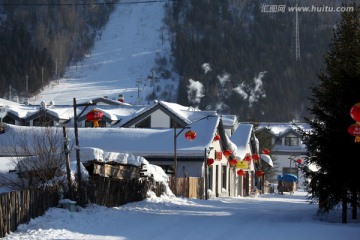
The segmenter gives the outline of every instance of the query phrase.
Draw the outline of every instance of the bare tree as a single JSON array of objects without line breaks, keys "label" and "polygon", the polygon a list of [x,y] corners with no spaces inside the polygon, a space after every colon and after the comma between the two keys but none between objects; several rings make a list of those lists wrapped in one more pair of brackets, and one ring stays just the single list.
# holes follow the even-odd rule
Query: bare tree
[{"label": "bare tree", "polygon": [[17,178],[10,174],[0,174],[0,181],[2,185],[14,190],[21,189],[29,189],[38,187],[39,185],[43,185],[56,178],[61,180],[55,184],[63,184],[60,182],[66,180],[63,169],[65,164],[65,160],[63,152],[63,141],[61,129],[56,127],[38,127],[34,128],[22,129],[22,131],[13,131],[8,133],[8,141],[7,152],[11,157],[15,167],[15,171],[18,176]]}]

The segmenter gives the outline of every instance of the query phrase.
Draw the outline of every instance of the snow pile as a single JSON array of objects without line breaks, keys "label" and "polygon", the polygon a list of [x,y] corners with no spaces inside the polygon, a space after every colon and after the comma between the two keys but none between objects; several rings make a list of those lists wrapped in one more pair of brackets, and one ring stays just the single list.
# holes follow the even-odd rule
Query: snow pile
[{"label": "snow pile", "polygon": [[[168,182],[168,177],[161,167],[151,164],[144,158],[140,156],[136,156],[132,154],[128,153],[110,152],[103,151],[102,149],[90,147],[83,147],[80,151],[81,162],[91,161],[94,160],[105,163],[114,162],[121,164],[132,165],[140,167],[143,164],[147,170],[147,175],[153,177],[155,181],[162,182]],[[76,160],[76,152],[72,151],[70,155],[72,162]]]},{"label": "snow pile", "polygon": [[[89,147],[82,147],[80,151],[81,153],[81,160],[82,162],[86,161],[97,160],[97,161],[106,163],[109,162],[114,162],[122,164],[132,165],[136,166],[140,166],[143,164],[148,164],[147,160],[140,156],[136,156],[128,153],[110,152],[106,152],[101,149],[97,148]],[[76,152],[74,151],[70,154],[71,159],[76,159]]]}]

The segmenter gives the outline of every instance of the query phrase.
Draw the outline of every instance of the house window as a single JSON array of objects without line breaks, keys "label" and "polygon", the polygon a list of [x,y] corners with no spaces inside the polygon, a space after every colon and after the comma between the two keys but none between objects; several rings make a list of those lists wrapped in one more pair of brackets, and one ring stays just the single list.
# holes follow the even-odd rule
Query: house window
[{"label": "house window", "polygon": [[33,126],[54,126],[54,121],[51,119],[45,116],[41,116],[38,118],[33,120]]},{"label": "house window", "polygon": [[135,125],[136,128],[151,128],[151,116],[148,117],[142,121],[136,124]]},{"label": "house window", "polygon": [[223,166],[222,167],[222,188],[225,189],[226,189],[227,172],[226,169],[227,171],[227,166],[225,165]]},{"label": "house window", "polygon": [[8,116],[6,116],[3,118],[3,122],[6,123],[10,124],[15,125],[15,120]]},{"label": "house window", "polygon": [[293,135],[288,135],[290,136],[285,137],[285,145],[288,146],[299,146],[299,138]]}]

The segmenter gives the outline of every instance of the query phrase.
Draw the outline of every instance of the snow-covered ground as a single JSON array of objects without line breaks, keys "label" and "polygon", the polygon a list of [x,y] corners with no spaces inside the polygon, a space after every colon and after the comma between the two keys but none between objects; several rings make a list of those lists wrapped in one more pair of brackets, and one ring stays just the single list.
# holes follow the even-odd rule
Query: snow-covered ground
[{"label": "snow-covered ground", "polygon": [[49,209],[45,215],[32,220],[28,225],[20,225],[17,232],[11,234],[3,239],[9,240],[38,239],[73,239],[128,240],[154,239],[158,240],[203,239],[209,240],[230,239],[260,240],[264,239],[275,240],[353,240],[360,239],[360,221],[351,221],[347,224],[340,224],[341,218],[338,211],[332,215],[325,217],[316,216],[317,205],[310,205],[307,201],[304,192],[297,192],[293,195],[279,195],[275,194],[263,195],[253,198],[220,198],[209,200],[188,199],[163,196],[159,198],[151,194],[146,200],[112,208],[108,208],[95,205],[89,206],[77,212],[71,212],[65,209],[55,208]]},{"label": "snow-covered ground", "polygon": [[[340,223],[341,219],[339,210],[327,216],[316,216],[317,205],[309,205],[304,192],[297,192],[293,195],[263,195],[253,198],[218,198],[211,200],[204,200],[177,198],[170,195],[165,195],[159,198],[150,193],[146,200],[113,208],[91,205],[76,212],[71,212],[65,209],[50,208],[45,215],[32,220],[29,224],[20,225],[17,231],[4,238],[8,240],[15,239],[100,239],[130,239],[134,240],[147,239],[207,239],[234,239],[259,240],[264,239],[285,240],[326,240],[353,240],[360,239],[360,220],[350,220],[346,225]],[[136,80],[143,80],[139,85],[139,94],[140,102],[145,100],[145,95],[152,90],[146,79],[153,67],[157,54],[167,55],[169,50],[168,43],[163,44],[159,36],[163,14],[163,2],[151,1],[147,3],[118,5],[103,33],[101,40],[97,41],[91,53],[83,62],[69,68],[64,78],[49,85],[37,96],[29,100],[34,103],[47,102],[54,100],[55,104],[71,104],[74,97],[81,101],[104,96],[114,97],[123,92],[127,103],[138,103]],[[1,168],[9,168],[10,161],[0,163]]]},{"label": "snow-covered ground", "polygon": [[[85,57],[84,61],[69,67],[66,72],[64,78],[54,81],[46,87],[36,96],[30,99],[31,103],[38,104],[42,101],[49,102],[53,100],[56,104],[72,104],[73,98],[77,98],[78,101],[86,101],[94,98],[106,96],[112,99],[118,97],[119,94],[124,94],[125,101],[133,104],[146,103],[146,96],[153,91],[152,84],[148,79],[155,64],[155,60],[157,56],[169,56],[170,47],[169,42],[160,38],[161,34],[166,38],[166,30],[162,30],[164,13],[164,2],[150,1],[146,3],[141,1],[136,4],[119,4],[111,15],[108,23],[102,33],[101,39],[98,38],[90,54]],[[169,80],[157,81],[155,87],[163,88],[167,85],[172,85],[171,89],[177,89],[176,81]],[[133,1],[125,1],[129,3]]]}]

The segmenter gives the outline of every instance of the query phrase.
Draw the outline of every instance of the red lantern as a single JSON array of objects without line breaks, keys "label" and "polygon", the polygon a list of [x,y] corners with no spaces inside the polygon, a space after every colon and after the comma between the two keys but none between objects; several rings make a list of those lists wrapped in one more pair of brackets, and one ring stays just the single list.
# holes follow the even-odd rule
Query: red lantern
[{"label": "red lantern", "polygon": [[86,116],[87,121],[92,122],[93,122],[95,128],[100,126],[98,122],[102,119],[103,115],[102,111],[95,109],[94,109],[90,111]]},{"label": "red lantern", "polygon": [[350,111],[350,114],[353,119],[357,122],[360,122],[360,103],[356,103],[358,104],[353,105]]},{"label": "red lantern", "polygon": [[215,162],[215,160],[211,158],[209,159],[207,159],[207,165],[210,166]]},{"label": "red lantern", "polygon": [[224,156],[227,158],[232,155],[232,151],[230,150],[226,150],[224,151],[223,152]]},{"label": "red lantern", "polygon": [[235,159],[231,159],[230,161],[229,159],[229,164],[232,166],[237,164],[238,161]]},{"label": "red lantern", "polygon": [[302,159],[298,159],[295,161],[299,164],[302,164]]},{"label": "red lantern", "polygon": [[254,154],[253,153],[252,158],[256,164],[258,161],[259,161],[260,157],[258,154]]},{"label": "red lantern", "polygon": [[242,176],[243,176],[247,173],[243,170],[241,169],[237,171],[237,175]]},{"label": "red lantern", "polygon": [[271,152],[270,151],[269,149],[265,149],[261,152],[264,154],[268,154],[267,155]]},{"label": "red lantern", "polygon": [[260,170],[257,170],[255,173],[256,176],[259,177],[263,176],[264,174],[264,172]]},{"label": "red lantern", "polygon": [[246,161],[250,162],[252,158],[249,154],[247,154],[244,159]]},{"label": "red lantern", "polygon": [[348,129],[348,133],[354,136],[355,136],[355,142],[360,142],[360,124],[354,123],[356,124],[351,124]]},{"label": "red lantern", "polygon": [[189,141],[193,141],[196,137],[196,132],[192,130],[188,131],[185,133],[185,138],[189,140]]},{"label": "red lantern", "polygon": [[220,140],[220,135],[216,134],[214,138],[214,141],[216,141]]}]

